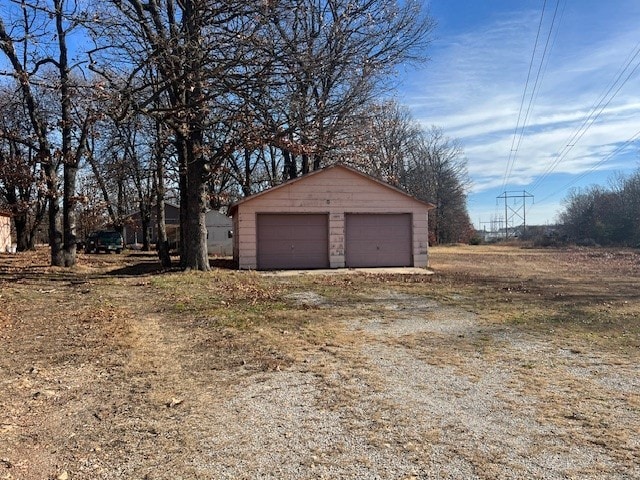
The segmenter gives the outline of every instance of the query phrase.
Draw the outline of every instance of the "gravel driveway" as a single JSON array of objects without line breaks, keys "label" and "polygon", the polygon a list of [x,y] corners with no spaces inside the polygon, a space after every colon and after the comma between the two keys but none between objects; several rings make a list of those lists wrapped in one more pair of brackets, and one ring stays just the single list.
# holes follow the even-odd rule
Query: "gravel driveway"
[{"label": "gravel driveway", "polygon": [[[637,405],[631,407],[625,394],[640,387],[635,365],[612,364],[609,358],[563,351],[542,339],[503,329],[482,328],[471,313],[441,306],[427,299],[385,291],[361,305],[363,315],[343,326],[354,333],[355,342],[329,344],[305,358],[304,367],[246,377],[228,399],[216,406],[216,422],[204,440],[197,468],[216,478],[364,478],[483,479],[491,478],[600,479],[640,478]],[[319,314],[331,308],[318,295],[299,295],[296,300],[319,306]],[[557,402],[557,395],[576,403]]]}]

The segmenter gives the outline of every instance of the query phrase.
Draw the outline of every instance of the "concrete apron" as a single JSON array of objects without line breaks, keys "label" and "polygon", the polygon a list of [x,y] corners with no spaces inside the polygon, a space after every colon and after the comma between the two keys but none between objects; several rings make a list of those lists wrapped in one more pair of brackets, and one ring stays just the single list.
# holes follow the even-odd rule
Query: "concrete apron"
[{"label": "concrete apron", "polygon": [[262,276],[275,276],[282,277],[308,275],[326,275],[324,276],[335,275],[363,274],[384,275],[388,274],[405,275],[431,275],[435,273],[427,268],[409,267],[382,267],[378,268],[349,268],[327,269],[299,270],[258,271]]}]

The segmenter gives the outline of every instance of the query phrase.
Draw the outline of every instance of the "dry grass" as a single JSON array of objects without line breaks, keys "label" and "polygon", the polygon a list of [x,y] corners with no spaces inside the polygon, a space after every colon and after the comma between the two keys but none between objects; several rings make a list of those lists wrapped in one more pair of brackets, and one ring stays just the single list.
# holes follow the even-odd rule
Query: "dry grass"
[{"label": "dry grass", "polygon": [[585,341],[616,352],[636,353],[640,344],[640,297],[637,293],[640,287],[640,252],[634,250],[578,249],[556,250],[522,250],[509,247],[446,247],[435,250],[435,268],[439,272],[438,283],[445,287],[440,293],[446,301],[478,312],[489,323],[517,324],[521,328],[549,336],[551,341]]},{"label": "dry grass", "polygon": [[[480,478],[494,478],[523,469],[522,479],[533,474],[511,457],[510,431],[487,422],[488,433],[451,418],[423,410],[433,397],[463,409],[481,400],[496,403],[505,415],[541,426],[531,430],[533,455],[551,454],[561,458],[571,451],[603,453],[606,463],[581,463],[551,470],[551,478],[624,478],[639,471],[632,466],[639,456],[640,401],[636,370],[640,357],[640,253],[629,250],[544,250],[492,247],[442,247],[432,249],[431,264],[437,275],[334,275],[278,278],[220,269],[207,273],[160,272],[153,257],[143,255],[81,255],[78,268],[71,270],[48,267],[46,252],[0,257],[0,340],[3,353],[0,362],[0,478],[52,479],[67,471],[72,478],[194,478],[216,478],[215,473],[238,471],[209,460],[211,449],[232,449],[223,432],[235,432],[236,443],[252,433],[228,422],[246,414],[233,400],[252,391],[246,402],[262,401],[262,385],[275,395],[281,390],[277,375],[297,377],[293,390],[306,398],[305,410],[343,420],[343,426],[367,444],[356,450],[348,437],[336,436],[332,447],[317,447],[309,457],[299,458],[300,478],[321,478],[323,470],[344,477],[356,467],[385,476],[376,458],[400,459],[426,478],[437,470],[436,457]],[[444,376],[427,385],[404,381],[393,362],[407,362],[416,370]],[[246,478],[258,476],[249,444],[244,447]],[[506,436],[491,440],[489,451],[478,447],[477,433]],[[286,438],[304,442],[306,434],[322,437],[319,432],[288,431]],[[394,476],[414,475],[398,462]],[[281,455],[297,451],[288,444]],[[406,391],[406,384],[423,390]]]}]

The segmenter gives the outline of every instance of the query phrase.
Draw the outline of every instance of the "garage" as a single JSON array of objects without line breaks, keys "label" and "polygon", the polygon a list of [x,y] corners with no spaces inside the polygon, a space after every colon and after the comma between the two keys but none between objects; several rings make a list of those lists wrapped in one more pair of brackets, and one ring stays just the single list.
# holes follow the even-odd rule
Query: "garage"
[{"label": "garage", "polygon": [[258,269],[266,270],[277,269],[312,269],[329,268],[328,228],[328,216],[324,214],[257,214],[257,257]]},{"label": "garage", "polygon": [[345,260],[346,266],[350,268],[363,267],[399,267],[412,265],[411,214],[345,214],[345,221]]},{"label": "garage", "polygon": [[240,200],[231,206],[230,213],[233,218],[233,236],[234,258],[240,269],[266,270],[386,267],[428,267],[428,215],[433,205],[411,196],[395,187],[345,165],[335,164],[303,175]]}]

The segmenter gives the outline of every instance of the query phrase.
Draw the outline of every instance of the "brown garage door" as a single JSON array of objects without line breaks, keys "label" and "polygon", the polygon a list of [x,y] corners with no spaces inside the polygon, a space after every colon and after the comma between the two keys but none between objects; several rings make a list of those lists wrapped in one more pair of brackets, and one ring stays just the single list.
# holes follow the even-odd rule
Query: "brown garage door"
[{"label": "brown garage door", "polygon": [[346,219],[346,267],[369,267],[412,266],[412,243],[411,214],[347,214]]},{"label": "brown garage door", "polygon": [[323,214],[257,214],[257,261],[258,269],[301,269],[328,268],[329,264],[328,241],[328,216]]}]

